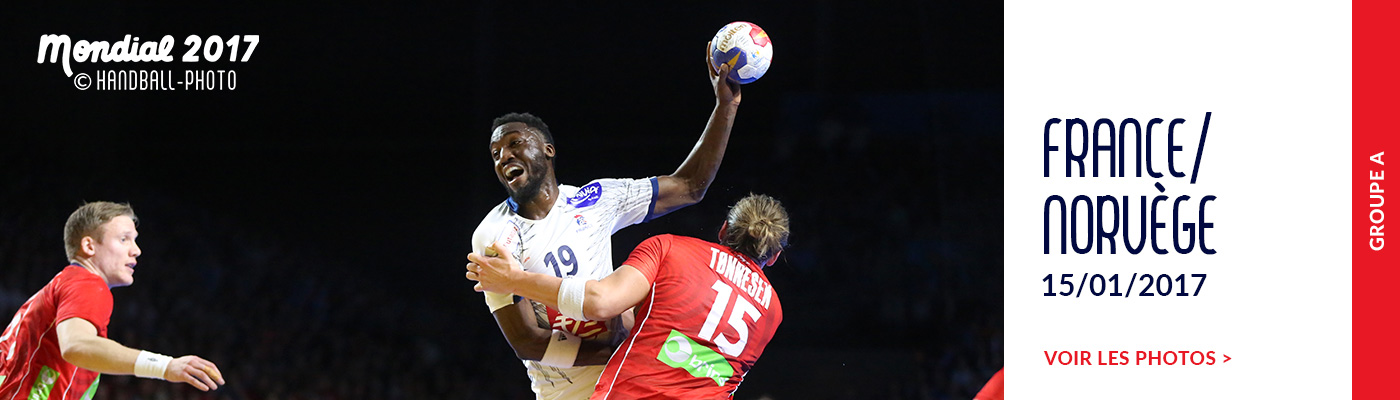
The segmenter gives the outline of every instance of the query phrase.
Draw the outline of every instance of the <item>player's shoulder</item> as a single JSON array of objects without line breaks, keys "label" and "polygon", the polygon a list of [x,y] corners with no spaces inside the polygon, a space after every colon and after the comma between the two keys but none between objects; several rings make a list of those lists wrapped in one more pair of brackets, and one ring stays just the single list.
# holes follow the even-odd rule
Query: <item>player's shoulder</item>
[{"label": "player's shoulder", "polygon": [[510,206],[510,201],[507,199],[491,209],[482,219],[478,226],[477,230],[479,231],[485,228],[498,225],[503,223],[507,223],[514,212]]},{"label": "player's shoulder", "polygon": [[659,234],[652,237],[658,240],[674,244],[683,244],[688,245],[709,247],[718,245],[708,241],[694,237],[671,234]]},{"label": "player's shoulder", "polygon": [[648,238],[645,242],[650,242],[655,246],[659,246],[669,249],[674,248],[692,250],[696,250],[707,249],[713,247],[720,247],[717,244],[697,238],[686,236],[671,234],[660,234]]},{"label": "player's shoulder", "polygon": [[509,199],[492,208],[484,217],[472,233],[472,237],[474,242],[478,239],[489,240],[487,237],[493,238],[504,229],[514,225],[511,218],[514,213],[509,204]]},{"label": "player's shoulder", "polygon": [[564,184],[559,184],[559,195],[563,201],[563,205],[577,209],[586,208],[595,204],[603,197],[605,192],[611,192],[611,188],[616,186],[613,179],[596,179],[581,186],[576,186]]},{"label": "player's shoulder", "polygon": [[637,190],[638,185],[653,186],[651,182],[654,178],[635,179],[627,178],[603,178],[590,181],[582,186],[560,185],[559,195],[565,200],[565,204],[577,208],[584,208],[597,203],[603,199],[619,199],[629,197],[629,192]]},{"label": "player's shoulder", "polygon": [[104,295],[110,298],[111,294],[110,289],[102,278],[92,273],[81,267],[74,265],[69,265],[56,276],[51,284],[55,289],[62,293],[66,293],[84,295]]},{"label": "player's shoulder", "polygon": [[680,236],[673,234],[666,233],[652,236],[647,240],[652,240],[665,243],[669,243],[674,242],[678,240],[682,240],[686,238],[685,236]]},{"label": "player's shoulder", "polygon": [[99,284],[105,287],[105,283],[102,278],[90,272],[84,268],[76,265],[70,264],[57,274],[55,278],[56,283],[67,285],[82,285]]}]

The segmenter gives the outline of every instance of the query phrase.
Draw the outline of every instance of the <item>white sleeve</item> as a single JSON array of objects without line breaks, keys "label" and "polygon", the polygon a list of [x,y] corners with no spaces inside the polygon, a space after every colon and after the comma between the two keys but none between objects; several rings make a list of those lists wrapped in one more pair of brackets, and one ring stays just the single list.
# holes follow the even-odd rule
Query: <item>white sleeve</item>
[{"label": "white sleeve", "polygon": [[608,227],[610,234],[630,225],[650,220],[653,216],[657,195],[658,180],[654,177],[645,179],[598,179],[578,188],[574,194],[565,199],[566,203],[578,210],[590,213],[591,218],[596,217],[599,224]]},{"label": "white sleeve", "polygon": [[630,225],[648,221],[652,219],[657,197],[657,179],[654,177],[645,179],[605,179],[592,182],[601,185],[601,197],[599,205],[604,207],[605,222],[613,233]]}]

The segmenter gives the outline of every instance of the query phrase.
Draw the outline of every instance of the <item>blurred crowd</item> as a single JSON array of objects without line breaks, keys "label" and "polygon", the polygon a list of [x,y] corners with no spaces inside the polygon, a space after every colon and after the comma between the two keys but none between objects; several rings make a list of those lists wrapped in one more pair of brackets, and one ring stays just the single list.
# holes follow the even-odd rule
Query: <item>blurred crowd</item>
[{"label": "blurred crowd", "polygon": [[[851,327],[824,341],[811,336],[810,347],[829,346],[832,341],[848,348],[905,349],[906,356],[897,359],[902,368],[890,371],[891,378],[872,376],[866,382],[883,382],[880,388],[856,386],[845,391],[845,398],[970,399],[1002,365],[1002,144],[1000,96],[954,95],[889,95],[847,99],[824,97],[806,104],[788,104],[788,117],[775,144],[780,176],[790,176],[775,190],[790,193],[812,193],[789,202],[793,217],[794,243],[786,258],[794,274],[783,276],[792,282],[774,282],[775,287],[802,287],[784,292],[790,322],[800,315],[830,325]],[[802,340],[781,334],[774,340]]]}]

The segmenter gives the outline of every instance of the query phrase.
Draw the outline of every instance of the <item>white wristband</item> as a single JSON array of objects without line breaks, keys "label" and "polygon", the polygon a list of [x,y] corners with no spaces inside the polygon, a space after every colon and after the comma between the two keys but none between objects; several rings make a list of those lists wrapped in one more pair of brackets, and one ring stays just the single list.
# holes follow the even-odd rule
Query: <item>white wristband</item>
[{"label": "white wristband", "polygon": [[164,375],[169,364],[173,359],[172,357],[160,354],[142,350],[139,354],[134,367],[134,374],[139,377],[165,380]]},{"label": "white wristband", "polygon": [[560,313],[565,316],[580,321],[588,320],[584,317],[583,306],[586,290],[586,280],[574,277],[564,278],[561,284],[558,293],[558,305]]},{"label": "white wristband", "polygon": [[563,368],[573,367],[581,343],[581,339],[574,335],[569,334],[561,330],[553,330],[550,342],[544,355],[539,363],[546,365]]},{"label": "white wristband", "polygon": [[484,292],[485,301],[489,309],[492,313],[504,307],[514,303],[514,296],[510,293],[502,293],[487,291]]}]

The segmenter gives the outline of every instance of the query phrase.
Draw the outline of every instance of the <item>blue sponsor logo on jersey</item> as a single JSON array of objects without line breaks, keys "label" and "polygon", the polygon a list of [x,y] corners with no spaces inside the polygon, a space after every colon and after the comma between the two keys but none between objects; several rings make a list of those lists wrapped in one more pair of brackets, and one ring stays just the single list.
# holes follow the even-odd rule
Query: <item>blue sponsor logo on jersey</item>
[{"label": "blue sponsor logo on jersey", "polygon": [[590,206],[596,203],[601,197],[601,183],[594,182],[579,189],[575,195],[567,199],[565,203],[578,208],[582,208]]}]

